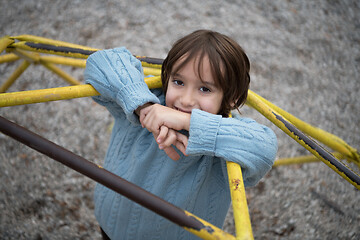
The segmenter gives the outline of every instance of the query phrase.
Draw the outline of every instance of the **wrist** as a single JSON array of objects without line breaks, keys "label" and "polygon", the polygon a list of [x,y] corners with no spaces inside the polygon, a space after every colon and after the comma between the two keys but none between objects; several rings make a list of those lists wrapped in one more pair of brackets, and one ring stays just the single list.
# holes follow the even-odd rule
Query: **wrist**
[{"label": "wrist", "polygon": [[184,130],[189,131],[190,129],[191,114],[189,113],[183,113],[183,125],[184,123],[183,128]]}]

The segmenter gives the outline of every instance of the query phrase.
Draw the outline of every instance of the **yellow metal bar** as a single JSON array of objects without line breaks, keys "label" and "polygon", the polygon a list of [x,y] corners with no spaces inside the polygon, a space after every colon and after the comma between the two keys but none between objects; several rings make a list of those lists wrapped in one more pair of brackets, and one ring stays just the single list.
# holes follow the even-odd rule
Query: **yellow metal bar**
[{"label": "yellow metal bar", "polygon": [[11,50],[13,53],[22,58],[25,60],[26,60],[32,63],[36,63],[39,62],[40,58],[40,55],[38,53],[34,53],[18,49],[15,49]]},{"label": "yellow metal bar", "polygon": [[[84,68],[86,67],[86,60],[84,59],[77,59],[64,57],[54,56],[40,56],[40,61],[43,63],[51,63],[64,65],[77,67]],[[157,76],[161,75],[161,69],[156,68],[144,67],[143,66],[144,75],[150,75]]]},{"label": "yellow metal bar", "polygon": [[254,239],[253,236],[250,218],[246,197],[245,189],[241,169],[238,164],[231,162],[227,162],[227,169],[231,196],[234,215],[234,219],[236,232],[236,239],[238,240],[242,239],[243,240]]},{"label": "yellow metal bar", "polygon": [[148,85],[149,89],[157,88],[161,88],[162,86],[161,77],[159,76],[154,76],[156,77],[151,77],[145,78],[145,83]]},{"label": "yellow metal bar", "polygon": [[20,40],[18,41],[32,42],[51,45],[57,46],[61,46],[73,48],[79,48],[94,51],[98,51],[99,49],[87,47],[87,46],[80,45],[66,42],[62,41],[55,40],[47,38],[35,36],[33,35],[21,35],[17,36],[12,36],[9,38],[13,39]]},{"label": "yellow metal bar", "polygon": [[[36,90],[7,93],[0,94],[0,107],[6,107],[20,105],[37,103],[44,102],[62,100],[77,98],[95,96],[100,94],[91,86],[87,84],[72,86],[56,88]],[[149,78],[145,78],[145,81],[150,88],[157,88],[161,87],[161,77],[151,77]]]},{"label": "yellow metal bar", "polygon": [[45,62],[41,62],[41,64],[45,66],[47,68],[52,71],[56,74],[64,79],[64,80],[73,85],[78,85],[83,84],[77,80],[62,70],[56,66],[54,64]]},{"label": "yellow metal bar", "polygon": [[14,40],[13,40],[8,36],[3,36],[5,37],[1,37],[0,40],[0,53],[4,51],[8,46],[14,42]]},{"label": "yellow metal bar", "polygon": [[270,107],[276,111],[283,116],[300,130],[305,133],[321,142],[325,145],[353,159],[360,167],[360,155],[358,151],[354,148],[347,144],[345,141],[338,137],[319,128],[317,128],[295,117],[262,97],[253,92],[250,92]]},{"label": "yellow metal bar", "polygon": [[19,59],[20,59],[20,57],[13,53],[9,53],[11,54],[5,54],[0,56],[0,64],[7,62],[10,62],[15,61]]},{"label": "yellow metal bar", "polygon": [[153,68],[157,69],[161,69],[162,65],[149,63],[145,62],[142,62],[142,66],[145,67]]},{"label": "yellow metal bar", "polygon": [[144,67],[143,67],[144,75],[149,75],[160,76],[161,74],[161,69],[154,68]]},{"label": "yellow metal bar", "polygon": [[[55,56],[40,56],[40,60],[43,62],[45,62],[63,65],[72,66],[76,67],[85,68],[86,66],[86,60],[84,59],[77,59],[65,57]],[[161,75],[161,69],[157,68],[145,67],[143,67],[144,73],[144,75],[152,75],[157,76]],[[143,61],[142,64],[144,64]]]},{"label": "yellow metal bar", "polygon": [[[360,184],[359,175],[351,171],[343,164],[337,161],[334,157],[312,141],[301,132],[296,129],[285,119],[281,115],[271,108],[266,104],[252,92],[249,91],[247,100],[247,104],[255,109],[267,118],[283,131],[291,137],[296,141],[302,146],[321,160],[328,166],[341,176],[360,190]],[[324,159],[325,154],[329,159]]]},{"label": "yellow metal bar", "polygon": [[87,67],[86,66],[86,60],[84,59],[77,59],[65,57],[53,56],[40,56],[40,60],[43,62],[46,62],[56,64],[71,66],[83,68]]},{"label": "yellow metal bar", "polygon": [[0,88],[0,93],[3,93],[7,91],[7,90],[15,81],[28,67],[30,64],[31,63],[25,60],[21,63],[21,64],[13,73]]},{"label": "yellow metal bar", "polygon": [[[275,161],[273,167],[281,166],[285,165],[296,164],[302,164],[307,163],[318,162],[321,160],[316,157],[317,156],[312,155],[309,155],[305,156],[301,156],[290,158],[285,158],[279,159]],[[344,155],[338,152],[333,152],[332,155],[339,159],[344,159]]]},{"label": "yellow metal bar", "polygon": [[160,69],[162,68],[162,65],[163,59],[147,57],[145,56],[134,56],[137,58],[142,62],[142,66],[145,67],[155,68]]},{"label": "yellow metal bar", "polygon": [[236,238],[232,235],[228,233],[227,233],[215,226],[196,216],[189,212],[185,211],[185,214],[194,218],[201,222],[204,226],[204,227],[199,230],[194,229],[190,228],[184,227],[184,229],[203,239],[210,240],[235,240]]},{"label": "yellow metal bar", "polygon": [[12,47],[25,50],[30,51],[49,54],[72,57],[77,58],[81,58],[86,59],[90,54],[94,52],[93,50],[84,49],[80,48],[74,48],[59,46],[48,45],[40,44],[29,42],[17,42],[10,45]]},{"label": "yellow metal bar", "polygon": [[44,102],[70,99],[77,98],[95,96],[100,94],[90,85],[84,84],[86,85],[80,85],[64,87],[47,89],[36,90],[17,92],[0,94],[0,107],[13,106],[26,104],[30,104]]}]

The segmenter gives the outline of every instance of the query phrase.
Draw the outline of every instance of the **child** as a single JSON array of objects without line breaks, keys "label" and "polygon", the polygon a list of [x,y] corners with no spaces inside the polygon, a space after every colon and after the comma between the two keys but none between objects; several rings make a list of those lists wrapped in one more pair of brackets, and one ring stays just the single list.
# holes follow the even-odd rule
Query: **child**
[{"label": "child", "polygon": [[[221,228],[231,201],[227,178],[226,161],[238,162],[242,169],[245,186],[254,186],[272,166],[277,150],[276,136],[270,129],[246,118],[236,119],[226,117],[230,110],[239,108],[246,100],[250,78],[249,73],[250,65],[247,56],[238,44],[231,39],[219,33],[206,30],[199,30],[184,37],[176,42],[164,62],[162,68],[162,76],[163,90],[155,89],[150,91],[144,82],[141,63],[124,48],[120,48],[96,52],[88,58],[85,74],[86,82],[94,86],[102,95],[94,98],[99,103],[108,109],[115,119],[112,135],[104,166],[108,170],[177,206],[188,211]],[[105,233],[112,239],[199,239],[180,227],[99,184],[95,188],[95,215]]]}]

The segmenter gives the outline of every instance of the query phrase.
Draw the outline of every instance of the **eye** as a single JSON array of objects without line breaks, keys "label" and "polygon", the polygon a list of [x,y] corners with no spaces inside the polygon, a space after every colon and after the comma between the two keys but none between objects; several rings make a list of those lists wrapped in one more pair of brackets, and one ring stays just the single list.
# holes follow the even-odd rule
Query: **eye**
[{"label": "eye", "polygon": [[179,86],[183,86],[185,84],[180,80],[178,80],[174,79],[173,82],[174,84]]},{"label": "eye", "polygon": [[205,87],[201,87],[200,90],[201,92],[205,92],[206,93],[211,92],[211,90],[209,88]]}]

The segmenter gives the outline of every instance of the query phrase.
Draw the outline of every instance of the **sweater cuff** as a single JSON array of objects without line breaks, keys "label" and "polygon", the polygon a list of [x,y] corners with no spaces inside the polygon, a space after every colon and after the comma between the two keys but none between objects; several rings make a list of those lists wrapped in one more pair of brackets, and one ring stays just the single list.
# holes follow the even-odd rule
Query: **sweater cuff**
[{"label": "sweater cuff", "polygon": [[141,82],[132,84],[125,86],[118,91],[116,98],[116,102],[121,106],[124,111],[126,115],[128,120],[134,124],[140,124],[138,116],[135,114],[135,110],[139,107],[149,102],[154,103],[160,103],[159,99],[151,92],[145,82]]},{"label": "sweater cuff", "polygon": [[203,111],[196,109],[192,110],[190,124],[188,145],[186,151],[187,154],[192,155],[203,155],[214,156],[215,152],[216,140],[220,123],[222,118],[220,115],[216,115]]}]

